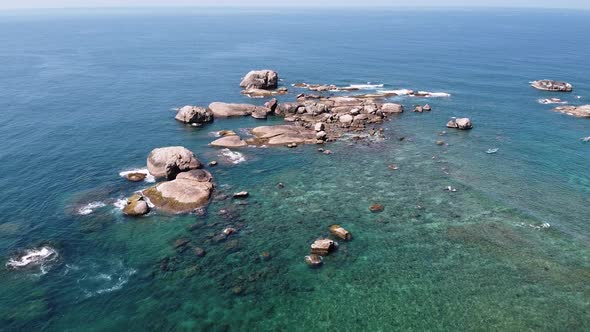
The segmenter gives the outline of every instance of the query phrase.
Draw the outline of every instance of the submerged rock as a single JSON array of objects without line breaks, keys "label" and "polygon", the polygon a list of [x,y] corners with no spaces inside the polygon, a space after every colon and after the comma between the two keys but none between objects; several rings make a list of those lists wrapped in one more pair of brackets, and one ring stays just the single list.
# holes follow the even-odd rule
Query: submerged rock
[{"label": "submerged rock", "polygon": [[204,170],[193,170],[191,171],[182,173],[177,176],[175,180],[161,183],[154,186],[143,191],[143,194],[158,208],[171,213],[187,213],[207,205],[210,197],[213,190],[212,177],[210,173]]},{"label": "submerged rock", "polygon": [[532,81],[531,86],[536,89],[545,91],[562,92],[569,92],[573,91],[573,87],[572,84],[565,82],[550,80],[538,80],[533,82]]},{"label": "submerged rock", "polygon": [[142,195],[138,194],[134,194],[134,195],[127,199],[126,205],[123,209],[123,213],[128,216],[141,216],[147,214],[150,210],[149,206]]},{"label": "submerged rock", "polygon": [[384,206],[380,204],[375,204],[377,203],[373,204],[369,207],[369,209],[370,211],[376,213],[376,212],[380,212],[384,211]]},{"label": "submerged rock", "polygon": [[577,117],[588,118],[590,118],[590,105],[582,105],[580,106],[559,106],[555,108],[554,107],[554,111]]},{"label": "submerged rock", "polygon": [[445,125],[449,128],[454,128],[462,130],[465,130],[472,129],[472,123],[470,119],[468,118],[453,118]]},{"label": "submerged rock", "polygon": [[192,106],[187,105],[179,109],[178,113],[176,115],[175,119],[184,123],[195,124],[201,124],[208,123],[213,121],[213,113],[208,109],[202,107]]},{"label": "submerged rock", "polygon": [[241,82],[240,87],[247,89],[276,89],[278,86],[279,77],[277,72],[272,70],[255,70],[248,72]]},{"label": "submerged rock", "polygon": [[348,241],[352,239],[352,234],[341,226],[336,224],[331,226],[330,226],[329,230],[332,235],[344,240]]},{"label": "submerged rock", "polygon": [[147,167],[150,174],[156,177],[165,177],[170,180],[175,178],[178,173],[194,169],[197,169],[201,167],[201,163],[191,151],[181,146],[169,147],[159,148],[152,150],[147,159]]},{"label": "submerged rock", "polygon": [[312,255],[305,256],[305,261],[308,266],[313,267],[318,267],[322,265],[323,263],[323,257],[319,255],[315,254],[310,254]]}]

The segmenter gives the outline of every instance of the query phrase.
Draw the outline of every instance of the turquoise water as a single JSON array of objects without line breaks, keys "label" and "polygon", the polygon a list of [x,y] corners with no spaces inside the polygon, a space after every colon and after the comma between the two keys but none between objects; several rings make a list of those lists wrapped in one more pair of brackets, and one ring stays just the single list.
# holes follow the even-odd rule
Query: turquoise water
[{"label": "turquoise water", "polygon": [[[590,122],[550,111],[553,106],[538,104],[538,98],[559,97],[573,104],[590,103],[589,12],[499,11],[363,11],[276,12],[195,10],[154,12],[122,11],[4,12],[0,17],[0,181],[0,255],[5,262],[20,250],[48,243],[59,251],[59,257],[43,270],[0,270],[0,324],[3,330],[353,330],[553,330],[582,331],[590,329],[590,225],[590,177],[590,144],[579,141],[590,134]],[[213,101],[263,103],[240,95],[238,84],[244,73],[259,67],[279,70],[285,86],[298,82],[347,84],[378,83],[389,89],[405,88],[450,93],[452,97],[435,99],[393,99],[407,107],[428,102],[434,111],[422,114],[407,112],[385,123],[386,140],[372,143],[345,140],[329,145],[332,155],[319,154],[314,147],[240,150],[247,161],[234,165],[209,146],[214,130],[251,128],[262,123],[251,118],[222,120],[198,129],[174,122],[172,108],[188,104],[205,105]],[[156,212],[140,219],[124,218],[114,203],[151,183],[128,183],[118,173],[143,166],[151,148],[180,144],[194,151],[202,161],[219,160],[220,165],[212,169],[218,194],[249,190],[248,205],[220,197],[212,202],[206,215],[169,216]],[[334,222],[352,231],[355,240],[345,244],[318,269],[308,269],[303,260],[313,239],[324,235]],[[563,79],[575,84],[573,94],[555,95],[530,89],[528,81],[546,78]],[[475,122],[473,131],[440,133],[451,116],[468,116]],[[219,244],[210,239],[228,225],[241,228],[238,234]],[[79,210],[93,201],[105,204],[85,216]],[[191,240],[183,253],[173,247],[178,239]],[[367,208],[374,203],[384,204],[385,211],[374,215]],[[199,259],[192,249],[203,246],[208,254]],[[485,154],[488,148],[500,148],[497,154]],[[396,172],[387,168],[392,162],[400,166]],[[443,140],[449,145],[435,146],[435,140]],[[551,228],[535,229],[546,222]],[[458,192],[443,191],[449,185]],[[261,259],[266,250],[271,259]]]}]

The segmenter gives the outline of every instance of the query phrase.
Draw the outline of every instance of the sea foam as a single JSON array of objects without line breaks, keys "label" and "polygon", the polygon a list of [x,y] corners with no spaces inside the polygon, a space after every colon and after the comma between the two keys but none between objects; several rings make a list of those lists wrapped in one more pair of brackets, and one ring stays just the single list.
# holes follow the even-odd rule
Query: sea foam
[{"label": "sea foam", "polygon": [[225,148],[221,150],[220,151],[222,156],[224,157],[234,164],[238,164],[247,161],[245,157],[242,153],[230,150],[230,149]]},{"label": "sea foam", "polygon": [[81,207],[76,212],[80,215],[88,215],[93,213],[95,209],[103,207],[107,206],[106,205],[106,204],[100,201],[94,201],[96,202],[91,202]]},{"label": "sea foam", "polygon": [[44,246],[39,248],[25,250],[24,252],[16,257],[9,259],[6,264],[6,267],[14,269],[22,268],[30,266],[41,266],[41,270],[42,274],[46,274],[46,269],[43,268],[43,265],[48,262],[55,260],[58,256],[58,254],[56,250],[48,246]]}]

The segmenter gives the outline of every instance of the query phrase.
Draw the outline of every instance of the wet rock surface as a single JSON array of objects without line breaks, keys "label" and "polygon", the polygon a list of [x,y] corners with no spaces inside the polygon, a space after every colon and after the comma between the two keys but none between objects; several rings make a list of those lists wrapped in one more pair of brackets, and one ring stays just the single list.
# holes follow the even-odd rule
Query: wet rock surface
[{"label": "wet rock surface", "polygon": [[472,121],[468,118],[453,118],[448,122],[446,126],[449,128],[454,128],[462,130],[468,130],[473,128]]},{"label": "wet rock surface", "polygon": [[197,169],[201,167],[201,163],[191,151],[181,146],[169,147],[159,148],[152,150],[147,159],[147,166],[149,173],[156,177],[165,177],[168,179],[174,179],[178,173],[194,169]]},{"label": "wet rock surface", "polygon": [[580,106],[559,106],[555,108],[554,107],[554,111],[558,112],[577,117],[586,118],[590,118],[590,105],[584,105]]},{"label": "wet rock surface", "polygon": [[531,86],[536,89],[544,91],[563,92],[569,92],[573,91],[573,87],[570,83],[552,80],[539,80],[531,82]]},{"label": "wet rock surface", "polygon": [[187,105],[179,109],[175,117],[175,119],[181,122],[189,124],[203,124],[212,122],[214,120],[213,113],[208,109],[202,107],[192,106]]}]

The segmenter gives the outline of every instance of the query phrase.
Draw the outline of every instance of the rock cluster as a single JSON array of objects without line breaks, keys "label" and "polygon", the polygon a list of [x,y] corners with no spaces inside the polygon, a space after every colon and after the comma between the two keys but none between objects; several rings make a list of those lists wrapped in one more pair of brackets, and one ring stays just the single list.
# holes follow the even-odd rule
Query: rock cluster
[{"label": "rock cluster", "polygon": [[[339,246],[338,242],[328,238],[318,238],[311,244],[310,249],[310,255],[305,256],[305,263],[311,267],[320,267],[323,263],[323,257],[328,255],[336,251]],[[343,240],[348,241],[352,239],[352,234],[341,226],[339,225],[331,225],[329,229],[331,234],[335,237],[337,237]]]},{"label": "rock cluster", "polygon": [[217,102],[212,102],[208,107],[208,108],[216,118],[237,117],[250,115],[255,112],[269,114],[267,113],[271,113],[271,109],[265,107],[248,104],[229,103]]},{"label": "rock cluster", "polygon": [[259,145],[264,145],[275,146],[279,145],[306,144],[315,144],[317,141],[316,137],[317,135],[315,131],[308,129],[292,125],[277,125],[275,126],[264,126],[253,128],[251,131],[254,137],[247,140],[248,144]]},{"label": "rock cluster", "polygon": [[[303,127],[307,129],[315,129],[316,133],[316,140],[327,141],[332,141],[340,137],[343,132],[351,131],[360,132],[366,130],[368,125],[377,125],[382,123],[389,115],[403,112],[403,106],[398,104],[388,103],[381,103],[378,99],[368,98],[346,97],[320,97],[304,95],[300,95],[295,102],[287,102],[279,104],[275,111],[276,115],[284,116],[286,122],[290,122],[297,126]],[[320,128],[315,126],[319,123],[323,124]]]},{"label": "rock cluster", "polygon": [[551,80],[539,80],[531,82],[531,86],[536,89],[545,91],[560,92],[569,92],[573,91],[573,87],[570,83]]},{"label": "rock cluster", "polygon": [[474,128],[473,127],[471,120],[468,118],[453,118],[445,125],[449,128],[454,128],[462,130],[466,130]]},{"label": "rock cluster", "polygon": [[181,146],[169,147],[159,148],[152,150],[147,159],[147,167],[150,174],[156,177],[165,177],[169,180],[174,179],[178,173],[200,168],[201,164],[199,161],[191,151]]},{"label": "rock cluster", "polygon": [[573,116],[578,117],[586,118],[590,118],[590,105],[583,105],[579,106],[559,106],[553,109],[555,111]]}]

